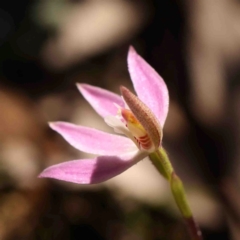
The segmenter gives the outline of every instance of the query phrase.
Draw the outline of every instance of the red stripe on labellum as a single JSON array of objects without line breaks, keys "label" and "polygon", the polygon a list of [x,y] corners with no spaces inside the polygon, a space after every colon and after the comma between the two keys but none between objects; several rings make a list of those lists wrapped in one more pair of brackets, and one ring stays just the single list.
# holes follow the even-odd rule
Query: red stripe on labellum
[{"label": "red stripe on labellum", "polygon": [[148,135],[146,134],[147,135],[136,138],[137,141],[140,147],[142,147],[142,148],[147,150],[148,149],[152,147],[152,142]]},{"label": "red stripe on labellum", "polygon": [[[120,89],[123,97],[125,101],[128,105],[134,116],[140,123],[146,131],[149,138],[153,144],[155,149],[159,148],[161,144],[162,136],[162,129],[158,121],[155,116],[147,106],[136,96],[129,90],[121,85]],[[146,147],[144,144],[144,148]]]}]

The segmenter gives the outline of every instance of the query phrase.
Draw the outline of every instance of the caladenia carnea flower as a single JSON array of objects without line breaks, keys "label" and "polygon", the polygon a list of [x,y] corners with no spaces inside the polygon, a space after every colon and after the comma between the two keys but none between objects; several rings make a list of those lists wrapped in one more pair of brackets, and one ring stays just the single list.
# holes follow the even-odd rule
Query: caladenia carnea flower
[{"label": "caladenia carnea flower", "polygon": [[201,234],[195,223],[186,199],[184,189],[181,181],[174,171],[166,153],[162,146],[163,128],[168,112],[169,99],[168,90],[164,81],[152,67],[140,56],[136,52],[131,46],[128,53],[128,67],[131,79],[137,96],[125,87],[121,86],[120,89],[121,96],[98,87],[85,84],[77,84],[78,89],[84,97],[109,126],[113,128],[116,134],[111,134],[94,129],[65,122],[58,122],[50,123],[50,127],[61,135],[71,145],[81,151],[97,155],[97,157],[90,159],[81,159],[73,160],[54,165],[46,168],[38,177],[52,178],[82,184],[93,184],[105,181],[121,173],[134,165],[138,162],[147,157],[150,159],[160,173],[169,181],[173,195],[180,210],[186,221],[192,235],[192,239],[201,239]]},{"label": "caladenia carnea flower", "polygon": [[133,47],[130,47],[128,55],[128,65],[130,76],[134,86],[137,96],[123,86],[120,87],[121,96],[100,88],[86,84],[77,84],[78,89],[84,97],[104,120],[118,134],[112,134],[104,132],[91,128],[76,125],[65,122],[58,122],[50,123],[51,128],[61,134],[66,141],[74,147],[81,151],[97,155],[100,155],[92,159],[82,159],[69,161],[54,165],[44,170],[39,177],[45,177],[83,184],[91,184],[103,182],[121,173],[138,162],[156,151],[161,147],[162,139],[162,129],[167,116],[169,99],[168,91],[165,82],[149,64],[137,54]]}]

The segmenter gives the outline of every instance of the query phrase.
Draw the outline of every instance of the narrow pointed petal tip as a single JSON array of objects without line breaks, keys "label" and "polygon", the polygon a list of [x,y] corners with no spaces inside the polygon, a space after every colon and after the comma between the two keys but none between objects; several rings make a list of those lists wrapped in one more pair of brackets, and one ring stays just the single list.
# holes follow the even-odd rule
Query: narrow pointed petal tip
[{"label": "narrow pointed petal tip", "polygon": [[145,152],[136,152],[131,154],[126,157],[114,156],[101,156],[94,159],[85,159],[69,161],[54,165],[45,169],[38,177],[41,178],[50,178],[81,184],[94,184],[102,182],[112,178],[120,174],[147,156]]},{"label": "narrow pointed petal tip", "polygon": [[83,96],[89,103],[100,116],[104,118],[105,117],[109,115],[116,115],[117,109],[114,103],[120,106],[124,106],[124,104],[120,96],[114,93],[101,88],[92,86],[87,84],[79,83],[77,83],[76,86]]},{"label": "narrow pointed petal tip", "polygon": [[128,55],[129,54],[137,54],[136,50],[135,49],[131,44],[129,47]]},{"label": "narrow pointed petal tip", "polygon": [[136,148],[134,143],[128,138],[121,136],[100,131],[96,129],[80,126],[73,124],[65,122],[51,122],[49,124],[52,129],[57,132],[71,145],[77,149],[81,151],[86,152],[93,154],[100,155],[106,155],[110,156],[117,155],[129,152]]},{"label": "narrow pointed petal tip", "polygon": [[168,111],[169,99],[168,90],[166,85],[164,81],[158,73],[139,55],[131,45],[128,53],[128,67],[131,79],[133,83],[136,92],[139,98],[149,107],[159,120],[159,121],[163,128],[167,115]]}]

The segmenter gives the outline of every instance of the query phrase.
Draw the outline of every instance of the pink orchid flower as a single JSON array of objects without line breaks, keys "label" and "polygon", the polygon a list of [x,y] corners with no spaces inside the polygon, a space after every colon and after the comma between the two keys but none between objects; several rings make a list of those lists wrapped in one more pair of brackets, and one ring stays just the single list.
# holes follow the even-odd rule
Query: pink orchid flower
[{"label": "pink orchid flower", "polygon": [[157,73],[131,46],[128,53],[128,66],[131,79],[138,97],[124,87],[121,88],[122,97],[116,94],[103,89],[86,84],[77,84],[78,89],[84,97],[109,126],[113,127],[114,131],[122,135],[117,135],[104,132],[91,128],[76,125],[65,122],[58,122],[50,123],[50,127],[59,133],[70,144],[78,150],[93,154],[100,155],[92,159],[82,159],[69,161],[54,165],[47,168],[38,176],[57,179],[82,184],[92,184],[105,181],[121,173],[149,155],[151,153],[156,151],[161,147],[162,133],[162,129],[167,116],[169,99],[167,88],[164,81]]}]

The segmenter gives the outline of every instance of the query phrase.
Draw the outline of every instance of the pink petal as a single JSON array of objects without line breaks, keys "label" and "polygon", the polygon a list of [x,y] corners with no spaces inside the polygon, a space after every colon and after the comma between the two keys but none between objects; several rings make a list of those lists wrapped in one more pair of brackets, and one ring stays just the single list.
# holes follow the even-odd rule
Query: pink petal
[{"label": "pink petal", "polygon": [[163,127],[165,121],[167,116],[168,111],[169,99],[168,90],[166,85],[164,81],[154,69],[140,56],[137,53],[133,47],[130,47],[128,54],[128,66],[130,75],[136,92],[141,100],[149,107],[159,120],[162,127]]},{"label": "pink petal", "polygon": [[98,87],[96,87],[86,84],[77,84],[77,86],[79,90],[84,97],[91,105],[99,115],[103,117],[103,118],[110,115],[114,115],[114,117],[117,113],[117,107],[113,104],[115,103],[123,107],[124,105],[123,101],[120,96],[116,94]]},{"label": "pink petal", "polygon": [[107,180],[121,173],[126,170],[145,157],[146,157],[146,152],[136,152],[131,154],[124,158],[119,156],[101,156],[94,159],[89,159],[75,160],[58,164],[45,169],[39,176],[41,178],[52,178],[70,182],[78,183],[83,184],[90,184],[99,183]]},{"label": "pink petal", "polygon": [[99,155],[105,155],[109,156],[123,154],[133,150],[137,148],[133,142],[128,138],[104,132],[91,128],[76,125],[64,122],[56,122],[54,123],[50,123],[50,127],[54,130],[61,134],[66,141],[74,147],[81,151]]}]

